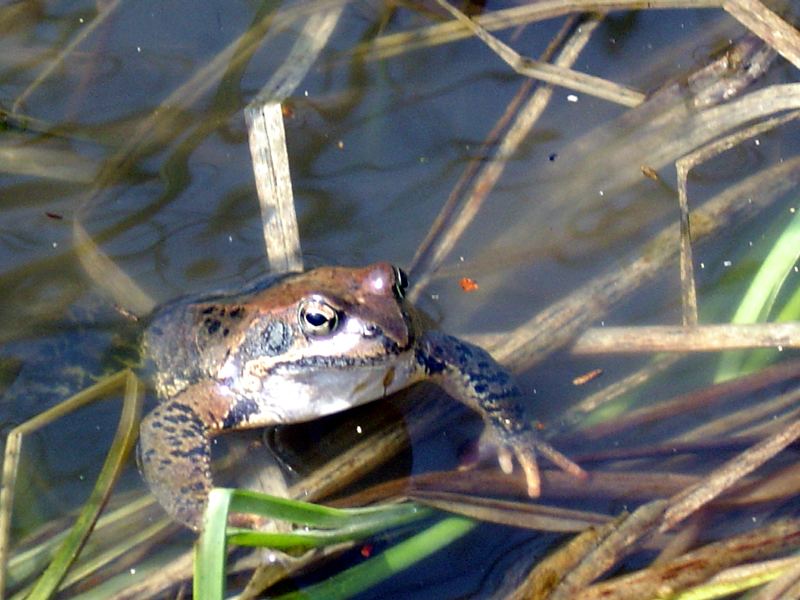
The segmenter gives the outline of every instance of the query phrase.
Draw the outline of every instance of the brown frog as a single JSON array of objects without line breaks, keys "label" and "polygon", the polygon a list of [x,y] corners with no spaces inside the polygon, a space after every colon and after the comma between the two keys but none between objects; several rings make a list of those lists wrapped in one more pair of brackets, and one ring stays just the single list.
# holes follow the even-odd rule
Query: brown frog
[{"label": "brown frog", "polygon": [[222,431],[307,421],[377,399],[422,380],[431,380],[485,418],[489,440],[497,445],[501,469],[511,473],[515,456],[525,473],[529,496],[539,496],[540,480],[534,449],[538,450],[562,468],[580,477],[585,474],[580,467],[537,438],[523,414],[522,395],[509,373],[480,348],[440,332],[426,329],[410,304],[403,299],[408,284],[404,272],[382,262],[365,268],[322,267],[311,271],[265,278],[238,292],[180,298],[157,309],[144,336],[143,347],[161,403],[143,419],[140,430],[139,465],[150,489],[171,516],[193,529],[199,529],[208,494],[213,485],[210,470],[210,438]]}]

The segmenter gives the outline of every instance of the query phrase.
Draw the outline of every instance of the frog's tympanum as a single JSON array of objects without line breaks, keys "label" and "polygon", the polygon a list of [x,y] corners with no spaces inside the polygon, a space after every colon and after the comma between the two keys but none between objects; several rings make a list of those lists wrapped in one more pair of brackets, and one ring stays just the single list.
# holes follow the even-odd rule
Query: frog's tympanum
[{"label": "frog's tympanum", "polygon": [[584,471],[548,445],[538,440],[523,413],[521,394],[508,372],[478,347],[442,333],[425,329],[404,295],[407,283],[404,273],[385,263],[362,268],[329,267],[264,279],[236,293],[186,297],[167,304],[156,311],[144,336],[143,346],[161,402],[140,424],[139,465],[152,491],[171,516],[193,529],[199,529],[212,480],[210,469],[210,438],[222,431],[307,421],[375,400],[422,380],[436,381],[448,393],[482,415],[487,425],[488,439],[497,446],[500,466],[510,473],[514,456],[525,472],[529,496],[539,495],[540,480],[534,452],[536,448],[560,466],[580,477]]}]

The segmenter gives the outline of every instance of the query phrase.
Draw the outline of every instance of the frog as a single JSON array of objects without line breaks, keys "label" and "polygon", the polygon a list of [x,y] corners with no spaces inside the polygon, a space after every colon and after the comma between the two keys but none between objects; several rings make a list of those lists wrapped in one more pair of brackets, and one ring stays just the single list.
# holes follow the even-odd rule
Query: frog
[{"label": "frog", "polygon": [[[173,519],[199,532],[209,493],[214,484],[211,473],[211,438],[226,431],[297,423],[312,420],[380,399],[420,381],[430,381],[480,415],[486,424],[480,442],[494,448],[502,472],[512,473],[515,458],[524,472],[527,494],[533,498],[540,496],[541,478],[537,462],[537,452],[576,477],[586,477],[583,469],[540,438],[526,417],[524,397],[511,374],[484,349],[431,327],[407,299],[408,279],[404,271],[385,262],[362,267],[324,266],[309,271],[262,277],[238,290],[185,296],[162,305],[153,312],[142,338],[142,351],[159,403],[142,419],[137,453],[140,470],[152,493]],[[241,514],[239,524],[252,524]]]}]

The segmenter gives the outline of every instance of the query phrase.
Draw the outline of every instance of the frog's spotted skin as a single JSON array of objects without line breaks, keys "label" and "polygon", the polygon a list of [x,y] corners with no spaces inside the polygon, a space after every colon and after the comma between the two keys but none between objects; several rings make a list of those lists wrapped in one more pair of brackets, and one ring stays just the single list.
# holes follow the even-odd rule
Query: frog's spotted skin
[{"label": "frog's spotted skin", "polygon": [[522,394],[508,371],[500,365],[482,348],[437,331],[428,331],[423,334],[416,351],[418,365],[424,372],[424,378],[436,382],[449,394],[482,415],[489,438],[497,447],[498,459],[503,472],[511,473],[513,469],[512,455],[516,457],[525,473],[529,496],[536,497],[540,495],[540,479],[534,448],[561,468],[580,478],[584,478],[586,474],[581,468],[551,446],[538,438],[525,417]]},{"label": "frog's spotted skin", "polygon": [[152,491],[172,517],[197,530],[212,482],[210,471],[210,438],[220,431],[305,421],[372,401],[424,379],[431,380],[483,416],[504,471],[510,472],[514,455],[525,471],[530,496],[540,493],[534,447],[575,475],[584,475],[579,467],[536,438],[524,416],[520,392],[509,375],[485,350],[439,332],[424,330],[412,307],[404,301],[405,275],[387,264],[379,264],[361,269],[328,267],[261,281],[240,293],[178,299],[157,311],[143,339],[144,352],[151,362],[154,383],[163,402],[142,421],[139,455],[141,469]]}]

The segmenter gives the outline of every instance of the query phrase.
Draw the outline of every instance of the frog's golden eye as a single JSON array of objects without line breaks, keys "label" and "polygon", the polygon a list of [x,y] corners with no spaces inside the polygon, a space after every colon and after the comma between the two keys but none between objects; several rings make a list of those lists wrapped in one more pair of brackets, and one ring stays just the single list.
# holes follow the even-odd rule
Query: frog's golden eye
[{"label": "frog's golden eye", "polygon": [[314,298],[304,300],[300,303],[298,314],[300,325],[304,333],[315,336],[323,336],[328,335],[335,331],[339,322],[338,314],[336,310],[324,301]]},{"label": "frog's golden eye", "polygon": [[397,267],[393,267],[395,275],[395,279],[394,288],[396,295],[397,293],[398,298],[403,299],[409,284],[407,276],[405,272],[401,269]]}]

